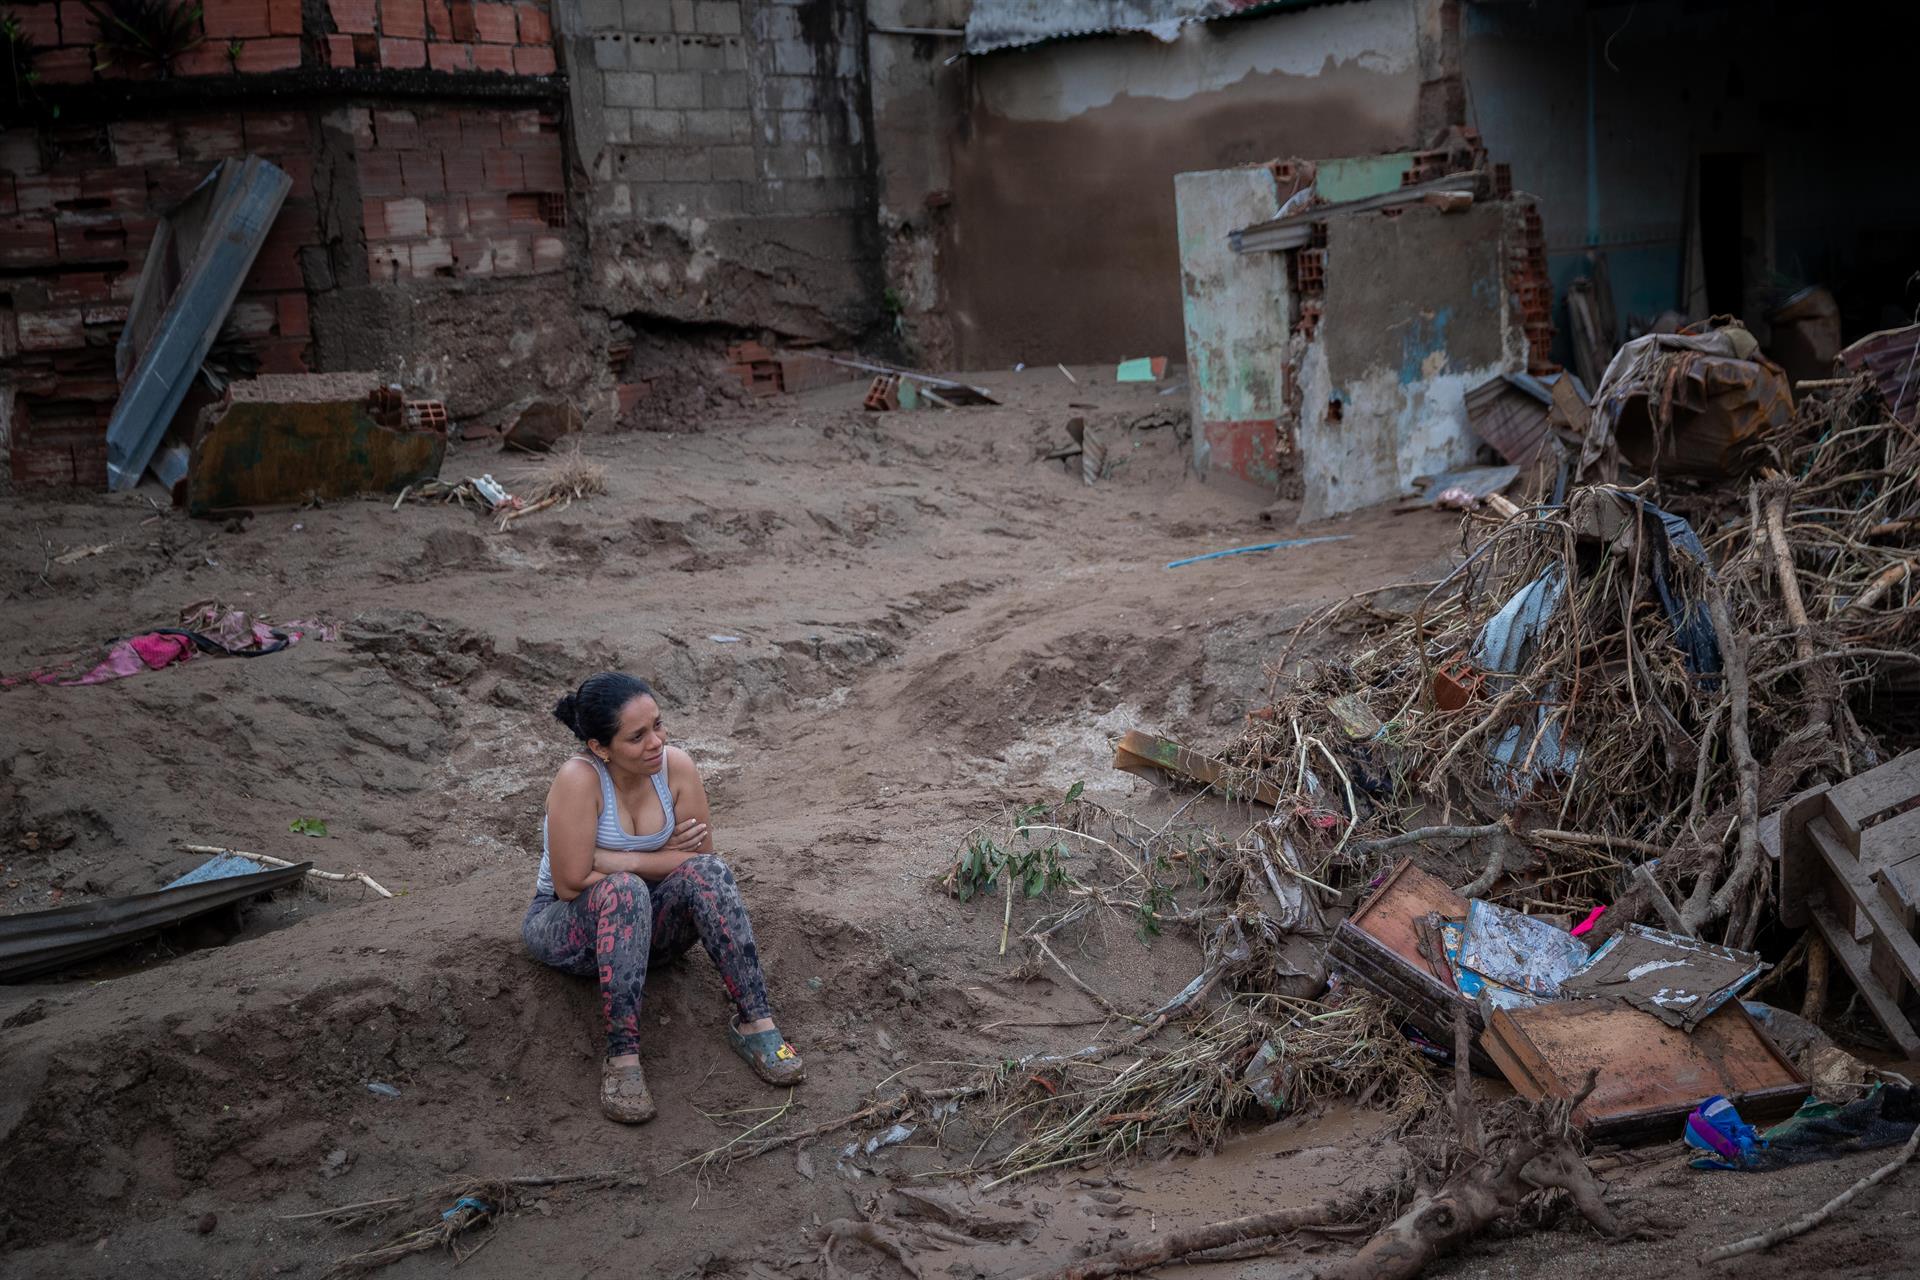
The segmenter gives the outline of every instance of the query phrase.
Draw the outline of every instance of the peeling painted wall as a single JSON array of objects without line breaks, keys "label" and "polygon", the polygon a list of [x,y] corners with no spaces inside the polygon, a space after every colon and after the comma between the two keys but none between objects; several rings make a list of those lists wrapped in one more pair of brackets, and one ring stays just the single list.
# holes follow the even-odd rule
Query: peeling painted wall
[{"label": "peeling painted wall", "polygon": [[1323,318],[1302,362],[1303,406],[1298,438],[1304,486],[1302,518],[1317,519],[1389,500],[1409,490],[1416,478],[1470,463],[1479,442],[1466,423],[1465,392],[1503,372],[1525,367],[1525,340],[1505,284],[1509,245],[1518,241],[1521,201],[1479,203],[1456,214],[1413,205],[1397,216],[1357,215],[1330,221]]},{"label": "peeling painted wall", "polygon": [[1422,21],[1431,0],[1368,0],[1186,27],[1172,44],[1132,35],[1070,41],[973,58],[966,120],[953,150],[954,199],[943,256],[960,364],[970,367],[1045,360],[1102,362],[1130,355],[1179,353],[1184,342],[1172,177],[1178,172],[1223,168],[1285,156],[1353,156],[1424,146]]}]

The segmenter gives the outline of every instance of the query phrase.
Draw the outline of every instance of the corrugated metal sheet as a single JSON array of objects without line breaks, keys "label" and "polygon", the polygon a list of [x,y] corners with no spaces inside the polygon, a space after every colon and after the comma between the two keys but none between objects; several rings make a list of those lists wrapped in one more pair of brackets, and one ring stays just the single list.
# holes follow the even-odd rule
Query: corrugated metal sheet
[{"label": "corrugated metal sheet", "polygon": [[298,883],[312,864],[305,861],[294,866],[187,884],[138,895],[100,899],[80,904],[0,917],[0,982],[13,982],[58,969],[119,948],[171,926],[231,904]]},{"label": "corrugated metal sheet", "polygon": [[1840,353],[1839,360],[1844,367],[1856,373],[1866,372],[1871,374],[1895,420],[1904,426],[1912,427],[1920,416],[1920,324],[1897,329],[1877,332],[1859,340]]},{"label": "corrugated metal sheet", "polygon": [[975,0],[966,25],[966,52],[976,54],[1063,39],[1126,32],[1151,34],[1167,42],[1175,39],[1183,25],[1288,8],[1302,8],[1333,0]]}]

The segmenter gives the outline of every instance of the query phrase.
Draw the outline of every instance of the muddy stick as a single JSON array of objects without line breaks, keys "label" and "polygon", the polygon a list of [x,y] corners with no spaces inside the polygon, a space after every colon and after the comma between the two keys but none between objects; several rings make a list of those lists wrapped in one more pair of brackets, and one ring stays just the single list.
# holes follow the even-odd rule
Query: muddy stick
[{"label": "muddy stick", "polygon": [[1218,1249],[1276,1236],[1305,1227],[1338,1223],[1352,1218],[1358,1206],[1352,1199],[1334,1199],[1299,1208],[1275,1210],[1166,1233],[1156,1241],[1125,1247],[1029,1276],[1027,1280],[1093,1280],[1134,1273],[1205,1250]]},{"label": "muddy stick", "polygon": [[1507,829],[1503,821],[1474,826],[1432,826],[1420,828],[1382,839],[1356,842],[1355,849],[1367,852],[1380,852],[1411,844],[1442,840],[1459,840],[1486,837]]},{"label": "muddy stick", "polygon": [[[222,847],[188,844],[181,847],[188,852],[213,855],[231,855],[259,862],[270,867],[287,868],[298,864],[274,856]],[[339,873],[310,868],[306,873],[309,877],[338,882],[360,882],[384,898],[392,899],[394,895],[362,871]]]},{"label": "muddy stick", "polygon": [[1724,594],[1716,589],[1710,595],[1709,603],[1715,628],[1721,639],[1725,660],[1730,710],[1729,738],[1738,778],[1738,853],[1733,871],[1709,900],[1710,915],[1691,914],[1686,919],[1695,934],[1708,918],[1716,919],[1730,912],[1735,897],[1748,890],[1759,865],[1758,764],[1754,757],[1749,734],[1750,696],[1747,662],[1750,638],[1734,630]]},{"label": "muddy stick", "polygon": [[1859,1180],[1822,1206],[1762,1233],[1701,1253],[1700,1260],[1703,1264],[1721,1261],[1764,1249],[1813,1229],[1844,1208],[1862,1193],[1897,1174],[1915,1155],[1920,1146],[1920,1126],[1916,1126],[1914,1132],[1895,1158]]}]

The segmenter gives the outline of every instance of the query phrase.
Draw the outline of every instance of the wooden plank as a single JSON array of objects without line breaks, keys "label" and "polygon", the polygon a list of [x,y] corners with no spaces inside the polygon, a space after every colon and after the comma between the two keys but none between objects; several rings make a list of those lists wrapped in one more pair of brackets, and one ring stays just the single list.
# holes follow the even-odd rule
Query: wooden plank
[{"label": "wooden plank", "polygon": [[1864,917],[1873,929],[1872,949],[1876,951],[1885,950],[1891,961],[1908,983],[1920,988],[1920,946],[1888,907],[1877,885],[1835,835],[1825,818],[1817,818],[1807,824],[1807,833],[1853,903],[1857,917]]},{"label": "wooden plank", "polygon": [[1876,1020],[1909,1060],[1920,1060],[1920,1036],[1885,989],[1871,973],[1869,953],[1832,912],[1817,905],[1811,912],[1812,921],[1826,940],[1832,952],[1867,1003]]},{"label": "wooden plank", "polygon": [[1821,894],[1828,876],[1805,831],[1808,822],[1825,811],[1826,786],[1819,786],[1797,794],[1779,811],[1780,873],[1779,915],[1783,924],[1792,928],[1806,928],[1809,922],[1808,907]]},{"label": "wooden plank", "polygon": [[1880,814],[1920,797],[1920,752],[1908,752],[1892,761],[1835,785],[1829,790],[1829,805],[1835,831],[1858,856],[1862,835]]},{"label": "wooden plank", "polygon": [[[1203,784],[1217,785],[1232,772],[1226,764],[1169,739],[1129,729],[1116,747],[1114,768],[1150,777],[1153,771],[1175,774]],[[1255,784],[1252,798],[1269,807],[1277,806],[1285,799],[1278,787],[1269,782],[1260,781]]]},{"label": "wooden plank", "polygon": [[1736,1001],[1726,1006],[1688,1033],[1621,1002],[1595,1000],[1548,1003],[1530,1008],[1495,1011],[1485,1040],[1490,1057],[1514,1067],[1508,1081],[1528,1096],[1571,1097],[1591,1069],[1598,1072],[1594,1091],[1574,1114],[1574,1122],[1597,1138],[1665,1130],[1668,1134],[1704,1097],[1726,1094],[1752,1115],[1793,1108],[1805,1093],[1806,1080]]}]

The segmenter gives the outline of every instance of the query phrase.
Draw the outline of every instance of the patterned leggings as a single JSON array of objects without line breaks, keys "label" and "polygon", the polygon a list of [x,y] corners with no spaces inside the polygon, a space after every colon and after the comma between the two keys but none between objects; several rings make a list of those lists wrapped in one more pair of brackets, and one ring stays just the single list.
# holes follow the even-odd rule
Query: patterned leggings
[{"label": "patterned leggings", "polygon": [[733,873],[717,855],[690,857],[654,885],[631,873],[611,873],[568,902],[542,895],[533,901],[523,923],[523,941],[533,958],[567,973],[598,976],[607,1028],[607,1057],[631,1055],[639,1051],[639,1017],[648,964],[681,956],[697,939],[704,945],[745,1023],[769,1018],[771,1011],[751,926]]}]

